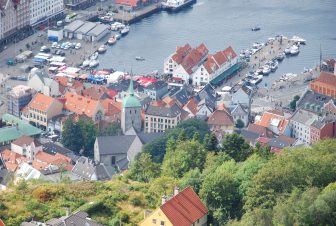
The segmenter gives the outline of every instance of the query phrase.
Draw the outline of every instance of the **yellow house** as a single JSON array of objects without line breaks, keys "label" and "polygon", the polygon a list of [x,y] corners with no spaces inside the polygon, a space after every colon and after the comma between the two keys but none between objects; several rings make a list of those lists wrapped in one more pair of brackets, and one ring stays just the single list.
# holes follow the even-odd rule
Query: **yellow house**
[{"label": "yellow house", "polygon": [[147,216],[139,225],[142,226],[199,226],[203,226],[207,225],[207,216],[208,210],[199,198],[192,188],[189,187],[180,192],[176,187],[174,191],[174,196],[167,200],[166,196],[162,198],[162,205]]}]

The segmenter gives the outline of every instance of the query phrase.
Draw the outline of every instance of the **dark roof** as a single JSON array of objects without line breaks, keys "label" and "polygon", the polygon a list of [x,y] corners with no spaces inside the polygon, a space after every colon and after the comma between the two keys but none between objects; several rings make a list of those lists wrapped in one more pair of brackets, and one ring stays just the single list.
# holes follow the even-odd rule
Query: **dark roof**
[{"label": "dark roof", "polygon": [[243,85],[241,88],[247,95],[251,96],[253,92],[253,90],[247,86]]},{"label": "dark roof", "polygon": [[66,216],[56,219],[52,219],[46,222],[48,226],[50,225],[51,226],[104,226],[104,225],[97,223],[88,218],[88,214],[84,212],[76,212],[76,213],[69,215],[71,216]]},{"label": "dark roof", "polygon": [[247,130],[251,132],[253,132],[259,134],[259,136],[264,137],[270,138],[274,138],[275,134],[268,128],[267,127],[263,127],[263,126],[251,123],[248,126]]},{"label": "dark roof", "polygon": [[177,116],[181,113],[181,108],[176,104],[175,104],[170,107],[171,106],[155,106],[151,105],[147,108],[146,113],[148,115],[158,116],[163,117],[168,117],[173,118]]},{"label": "dark roof", "polygon": [[268,144],[270,147],[283,148],[291,146],[292,144],[289,143],[283,140],[276,138],[272,138],[274,139],[270,139],[268,142]]},{"label": "dark roof", "polygon": [[52,142],[48,142],[48,143],[43,144],[43,151],[49,154],[54,155],[57,153],[64,155],[72,159],[73,162],[76,162],[80,157],[78,156],[72,151],[64,147],[58,145]]},{"label": "dark roof", "polygon": [[[109,136],[97,137],[97,140],[99,148],[99,153],[100,155],[109,154],[127,154],[129,148],[133,142],[136,137],[135,135],[122,135],[120,136]],[[111,145],[113,145],[113,148],[111,148]]]},{"label": "dark roof", "polygon": [[212,100],[214,103],[216,100],[216,90],[209,84],[208,84],[203,87],[203,88],[199,93],[198,91],[197,97],[200,100],[208,98]]},{"label": "dark roof", "polygon": [[307,90],[299,100],[297,103],[297,108],[305,109],[312,112],[321,112],[322,109],[324,105],[332,99],[330,96],[326,96],[321,94],[315,93],[315,92],[311,90]]},{"label": "dark roof", "polygon": [[153,83],[149,85],[144,89],[148,90],[152,90],[156,91],[161,89],[165,87],[167,87],[167,83],[166,83],[163,81],[160,80],[155,83]]},{"label": "dark roof", "polygon": [[165,134],[163,133],[137,133],[138,136],[140,140],[143,144],[146,144],[151,142],[155,139],[159,138]]},{"label": "dark roof", "polygon": [[[117,92],[127,91],[129,89],[130,83],[130,79],[126,79],[128,80],[122,80],[118,83],[114,83],[109,86],[108,88],[109,88]],[[133,85],[135,89],[136,88],[139,86],[139,83],[136,81],[133,81]]]},{"label": "dark roof", "polygon": [[171,96],[175,97],[175,98],[180,104],[185,105],[189,100],[191,96],[192,92],[185,86],[182,87],[182,88],[173,95]]},{"label": "dark roof", "polygon": [[243,130],[239,130],[241,131],[239,132],[242,137],[246,140],[250,141],[254,141],[261,136],[260,135],[260,134],[255,132],[244,129]]},{"label": "dark roof", "polygon": [[89,159],[89,158],[82,156],[77,160],[76,164],[72,170],[72,174],[73,173],[82,178],[83,179],[90,180],[94,179],[92,177],[94,176],[96,180],[107,180],[111,178],[107,170],[103,164],[94,162],[94,161]]},{"label": "dark roof", "polygon": [[322,129],[325,125],[329,123],[336,122],[336,117],[334,115],[328,114],[328,115],[321,117],[314,121],[311,126],[318,129]]}]

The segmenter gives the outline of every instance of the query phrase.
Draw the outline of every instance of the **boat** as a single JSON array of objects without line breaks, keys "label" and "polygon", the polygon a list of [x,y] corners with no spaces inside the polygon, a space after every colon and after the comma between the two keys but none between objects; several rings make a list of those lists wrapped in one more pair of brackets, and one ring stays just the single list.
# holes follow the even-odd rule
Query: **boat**
[{"label": "boat", "polygon": [[137,61],[144,61],[146,59],[144,57],[138,56],[135,58]]},{"label": "boat", "polygon": [[98,49],[98,53],[100,53],[101,54],[106,52],[107,48],[107,46],[105,45],[101,45]]},{"label": "boat", "polygon": [[296,43],[299,43],[305,45],[306,44],[306,40],[302,38],[301,38],[298,36],[293,36],[290,40]]},{"label": "boat", "polygon": [[117,40],[115,36],[111,36],[108,41],[107,43],[110,45],[111,45],[115,44]]},{"label": "boat", "polygon": [[285,53],[279,53],[276,58],[276,60],[281,62],[285,57]]},{"label": "boat", "polygon": [[98,21],[104,24],[112,24],[114,22],[113,17],[112,15],[106,15],[98,17]]},{"label": "boat", "polygon": [[120,33],[122,34],[120,35],[124,35],[123,36],[128,34],[130,30],[130,28],[131,27],[127,26],[123,28]]},{"label": "boat", "polygon": [[89,64],[89,67],[93,68],[91,67],[96,67],[99,63],[99,61],[97,60],[91,60]]},{"label": "boat", "polygon": [[262,80],[263,76],[261,75],[259,75],[254,77],[249,81],[252,85],[256,85],[259,84]]},{"label": "boat", "polygon": [[257,26],[250,29],[253,31],[257,31],[261,30],[261,28]]},{"label": "boat", "polygon": [[116,34],[115,37],[118,41],[121,37],[121,34]]},{"label": "boat", "polygon": [[266,65],[263,67],[262,73],[263,75],[267,75],[270,74],[271,70],[270,66]]},{"label": "boat", "polygon": [[90,60],[96,60],[98,57],[98,52],[95,52],[92,56],[91,54]]},{"label": "boat", "polygon": [[288,55],[290,54],[291,48],[289,47],[287,47],[284,51],[285,54]]},{"label": "boat", "polygon": [[299,47],[297,45],[293,45],[290,49],[290,54],[293,55],[298,55],[300,51],[299,52]]},{"label": "boat", "polygon": [[90,61],[91,60],[87,59],[83,61],[82,66],[85,67],[89,66],[90,62]]},{"label": "boat", "polygon": [[271,72],[275,72],[278,68],[278,62],[277,61],[273,61],[271,65],[270,64]]},{"label": "boat", "polygon": [[163,9],[164,9],[171,12],[176,12],[195,3],[196,3],[197,0],[168,0],[164,2],[162,2],[162,5]]}]

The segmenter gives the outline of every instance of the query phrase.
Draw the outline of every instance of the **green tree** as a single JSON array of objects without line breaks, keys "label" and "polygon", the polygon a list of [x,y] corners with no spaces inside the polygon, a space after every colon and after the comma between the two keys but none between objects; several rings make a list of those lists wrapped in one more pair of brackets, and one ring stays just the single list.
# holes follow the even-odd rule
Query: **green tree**
[{"label": "green tree", "polygon": [[255,144],[254,152],[259,156],[262,158],[266,159],[270,159],[270,158],[274,157],[274,153],[271,152],[271,150],[270,146],[262,147],[258,141],[256,145]]},{"label": "green tree", "polygon": [[296,104],[297,102],[300,98],[301,97],[297,95],[295,96],[294,97],[292,101],[291,101],[289,105],[292,110],[294,111],[296,108]]},{"label": "green tree", "polygon": [[244,161],[250,154],[251,156],[252,151],[251,147],[245,141],[241,136],[235,133],[233,134],[229,134],[225,135],[223,140],[222,143],[222,151],[226,153],[232,158],[236,161],[239,162]]},{"label": "green tree", "polygon": [[240,119],[237,119],[235,126],[238,128],[243,128],[245,126],[244,122]]},{"label": "green tree", "polygon": [[99,131],[99,136],[114,136],[122,134],[122,130],[119,123],[113,122],[111,123],[106,127],[100,130]]},{"label": "green tree", "polygon": [[161,204],[161,197],[164,196],[169,196],[173,193],[174,189],[174,187],[178,185],[178,181],[174,178],[170,177],[162,176],[160,177],[155,179],[151,182],[148,190],[148,194],[146,198],[153,207],[156,207]]},{"label": "green tree", "polygon": [[212,133],[208,134],[206,134],[204,138],[203,145],[204,143],[205,150],[210,151],[218,151],[218,141],[216,135]]},{"label": "green tree", "polygon": [[135,161],[131,164],[128,174],[129,172],[129,177],[134,180],[146,182],[148,182],[156,178],[160,175],[160,167],[158,163],[154,163],[151,158],[151,156],[149,153],[141,152],[138,156],[137,154]]},{"label": "green tree", "polygon": [[76,123],[73,123],[72,119],[70,118],[68,118],[65,122],[63,127],[62,136],[62,144],[67,148],[78,153],[83,146],[83,137],[82,135],[80,126]]},{"label": "green tree", "polygon": [[198,167],[202,170],[206,157],[206,152],[203,147],[198,141],[192,140],[186,140],[186,141],[178,143],[175,148],[168,149],[163,162],[162,167],[162,174],[168,176],[176,178],[181,178],[185,173],[194,168]]},{"label": "green tree", "polygon": [[202,183],[201,172],[198,168],[194,168],[189,171],[181,178],[179,186],[182,190],[183,189],[190,186],[191,187],[192,187],[195,192],[198,193],[200,189],[200,187]]},{"label": "green tree", "polygon": [[97,131],[97,129],[94,123],[90,121],[85,121],[82,119],[80,119],[77,124],[79,125],[81,132],[83,140],[82,143],[83,143],[84,151],[84,155],[86,156],[93,157],[93,151],[94,143],[96,139]]}]

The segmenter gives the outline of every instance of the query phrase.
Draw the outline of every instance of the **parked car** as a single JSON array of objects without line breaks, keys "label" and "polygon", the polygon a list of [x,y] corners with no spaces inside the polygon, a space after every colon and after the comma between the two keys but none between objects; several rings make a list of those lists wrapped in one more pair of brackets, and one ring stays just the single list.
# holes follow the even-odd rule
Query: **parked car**
[{"label": "parked car", "polygon": [[75,46],[75,49],[80,49],[81,47],[81,43],[77,43]]}]

